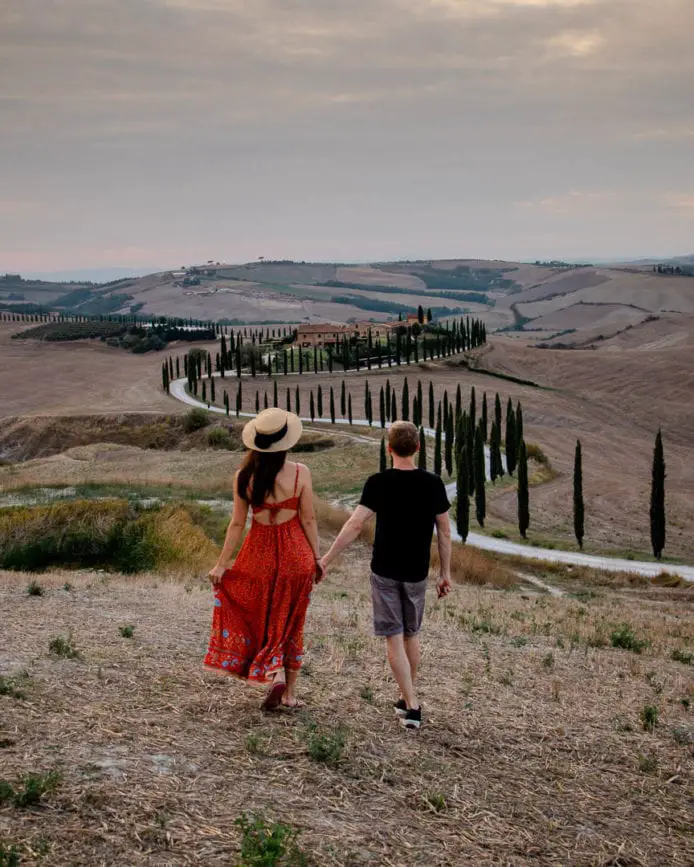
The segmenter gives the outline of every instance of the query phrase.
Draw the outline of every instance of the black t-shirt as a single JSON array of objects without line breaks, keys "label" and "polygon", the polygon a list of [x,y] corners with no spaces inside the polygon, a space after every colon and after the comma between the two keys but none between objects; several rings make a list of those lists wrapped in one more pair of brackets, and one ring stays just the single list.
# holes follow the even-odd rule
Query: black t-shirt
[{"label": "black t-shirt", "polygon": [[450,507],[444,484],[439,476],[420,469],[407,470],[390,469],[372,476],[367,480],[359,503],[377,514],[376,530],[371,567],[373,572],[379,576],[405,582],[420,581],[427,578],[430,560],[430,551],[436,516],[447,512]]}]

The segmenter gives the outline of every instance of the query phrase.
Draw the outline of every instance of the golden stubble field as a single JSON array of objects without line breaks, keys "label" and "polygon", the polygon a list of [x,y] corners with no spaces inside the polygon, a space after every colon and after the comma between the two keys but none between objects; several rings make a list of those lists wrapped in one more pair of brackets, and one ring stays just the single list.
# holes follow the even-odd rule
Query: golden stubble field
[{"label": "golden stubble field", "polygon": [[[0,658],[6,694],[0,697],[0,778],[22,793],[27,775],[57,775],[37,806],[27,808],[11,801],[0,807],[0,839],[27,863],[59,865],[226,865],[239,863],[241,836],[233,820],[246,811],[299,829],[299,848],[310,865],[689,865],[694,860],[692,667],[670,657],[692,649],[691,593],[684,591],[593,590],[576,584],[579,599],[459,586],[444,604],[429,598],[424,634],[421,696],[428,722],[417,736],[400,731],[391,712],[396,690],[385,664],[381,642],[371,636],[367,549],[357,546],[314,592],[307,625],[307,660],[299,688],[306,710],[266,717],[259,710],[261,692],[201,671],[211,612],[210,588],[195,576],[182,580],[151,574],[129,579],[100,573],[55,572],[38,577],[45,594],[27,596],[28,574],[0,573],[3,637]],[[611,646],[610,635],[626,623],[641,652]],[[48,648],[55,638],[69,639],[78,656],[66,659]]]}]

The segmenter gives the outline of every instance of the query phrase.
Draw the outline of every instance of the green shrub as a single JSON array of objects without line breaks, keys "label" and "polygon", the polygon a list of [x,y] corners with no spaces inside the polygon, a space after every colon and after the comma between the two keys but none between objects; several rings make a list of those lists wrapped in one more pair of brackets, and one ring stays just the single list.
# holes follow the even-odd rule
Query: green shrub
[{"label": "green shrub", "polygon": [[228,429],[224,427],[215,427],[208,432],[207,437],[207,443],[211,448],[224,449],[230,450],[234,448],[234,442]]},{"label": "green shrub", "polygon": [[15,846],[6,847],[0,842],[0,867],[19,867],[20,863],[20,859],[18,851]]},{"label": "green shrub", "polygon": [[24,699],[26,697],[24,692],[19,685],[22,681],[28,680],[28,675],[13,677],[7,677],[0,675],[0,696],[6,696],[20,700]]},{"label": "green shrub", "polygon": [[210,423],[210,417],[208,412],[201,408],[196,407],[192,409],[185,415],[183,425],[185,432],[192,433],[205,427]]},{"label": "green shrub", "polygon": [[131,639],[134,635],[134,626],[130,624],[119,627],[119,632],[121,637]]},{"label": "green shrub", "polygon": [[538,463],[547,466],[549,462],[547,457],[540,446],[538,444],[531,442],[526,442],[526,452],[528,459],[533,459]]},{"label": "green shrub", "polygon": [[640,716],[644,731],[653,732],[658,724],[658,709],[653,706],[645,706],[642,710]]},{"label": "green shrub", "polygon": [[46,795],[52,793],[57,787],[61,779],[59,771],[54,770],[43,774],[27,774],[20,780],[20,788],[16,788],[4,780],[0,780],[0,804],[11,803],[18,808],[24,808],[34,806]]},{"label": "green shrub", "polygon": [[694,655],[690,652],[686,652],[682,650],[678,649],[674,649],[671,654],[671,659],[674,661],[679,662],[686,665],[692,665],[694,659]]},{"label": "green shrub", "polygon": [[341,761],[345,745],[345,728],[341,725],[334,728],[321,729],[314,723],[310,725],[307,737],[307,748],[309,757],[315,762],[325,764],[329,766],[337,766]]},{"label": "green shrub", "polygon": [[44,589],[39,583],[35,581],[31,581],[27,588],[27,594],[30,596],[35,596],[40,597],[44,595]]},{"label": "green shrub", "polygon": [[629,624],[623,623],[611,633],[611,643],[612,647],[624,649],[639,654],[647,647],[649,646],[650,642],[646,640],[642,640],[637,638]]},{"label": "green shrub", "polygon": [[49,642],[49,652],[55,655],[63,658],[72,659],[80,658],[81,654],[77,649],[74,643],[72,633],[69,633],[67,639],[61,636],[57,636]]},{"label": "green shrub", "polygon": [[241,856],[240,867],[280,867],[280,865],[295,865],[299,867],[307,864],[306,859],[297,846],[299,831],[286,824],[275,822],[268,822],[260,815],[251,815],[244,813],[234,823],[241,833]]}]

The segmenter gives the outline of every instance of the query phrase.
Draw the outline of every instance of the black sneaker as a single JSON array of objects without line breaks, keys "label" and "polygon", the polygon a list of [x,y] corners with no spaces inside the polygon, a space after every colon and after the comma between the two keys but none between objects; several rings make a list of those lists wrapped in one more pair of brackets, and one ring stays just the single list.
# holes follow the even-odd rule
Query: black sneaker
[{"label": "black sneaker", "polygon": [[406,703],[404,699],[400,699],[394,704],[394,708],[396,715],[400,718],[406,717],[407,712],[407,707]]},{"label": "black sneaker", "polygon": [[422,726],[422,718],[421,705],[419,708],[406,710],[405,714],[400,717],[400,722],[406,729],[417,730]]}]

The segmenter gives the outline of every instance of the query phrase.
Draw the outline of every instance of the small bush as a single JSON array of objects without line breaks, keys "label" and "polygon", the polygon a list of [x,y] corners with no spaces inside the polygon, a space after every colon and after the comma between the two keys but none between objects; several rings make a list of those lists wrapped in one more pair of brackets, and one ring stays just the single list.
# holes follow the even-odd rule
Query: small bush
[{"label": "small bush", "polygon": [[234,823],[241,833],[241,856],[240,867],[280,867],[280,865],[296,865],[296,867],[307,864],[306,858],[297,846],[299,831],[286,824],[275,822],[268,822],[260,815],[241,814]]},{"label": "small bush", "polygon": [[60,782],[61,774],[54,770],[43,774],[29,774],[24,776],[20,782],[20,788],[16,788],[4,780],[0,780],[0,804],[11,803],[18,808],[24,808],[37,805],[44,796],[54,791]]},{"label": "small bush", "polygon": [[245,742],[246,750],[252,755],[260,755],[264,753],[264,741],[257,732],[249,732],[246,737]]},{"label": "small bush", "polygon": [[207,437],[207,443],[211,448],[231,450],[234,446],[234,442],[228,429],[223,427],[215,427],[208,432]]},{"label": "small bush", "polygon": [[188,412],[184,418],[183,426],[186,433],[192,433],[208,426],[210,422],[210,417],[208,412],[201,408],[195,407]]},{"label": "small bush", "polygon": [[59,657],[70,659],[79,659],[81,655],[75,646],[71,632],[66,639],[61,636],[57,636],[49,642],[49,652]]},{"label": "small bush", "polygon": [[441,792],[430,792],[423,795],[423,800],[426,807],[436,813],[440,813],[446,810],[447,804],[445,797]]},{"label": "small bush", "polygon": [[7,848],[0,842],[0,867],[19,867],[20,863],[20,859],[18,851],[15,846]]},{"label": "small bush", "polygon": [[610,637],[612,647],[624,649],[639,654],[647,647],[649,646],[650,642],[646,640],[641,640],[636,637],[629,624],[624,623],[612,632]]},{"label": "small bush", "polygon": [[653,732],[658,724],[658,709],[654,706],[645,706],[641,712],[640,717],[644,730],[648,732]]},{"label": "small bush", "polygon": [[45,593],[43,586],[34,580],[29,583],[27,590],[27,594],[30,596],[42,597]]},{"label": "small bush", "polygon": [[71,592],[73,589],[73,585],[69,582],[65,582],[63,586],[63,589],[67,592]]},{"label": "small bush", "polygon": [[552,652],[548,652],[542,659],[542,663],[544,667],[547,671],[551,671],[554,669],[555,661]]},{"label": "small bush", "polygon": [[649,756],[639,755],[639,770],[643,773],[654,773],[658,767],[658,761],[656,756]]},{"label": "small bush", "polygon": [[325,764],[329,766],[337,766],[341,761],[345,745],[345,730],[343,726],[321,730],[315,723],[310,726],[307,738],[307,748],[309,757],[315,762]]},{"label": "small bush", "polygon": [[360,697],[366,702],[373,705],[374,698],[373,691],[370,686],[364,686],[360,691]]},{"label": "small bush", "polygon": [[520,648],[526,646],[528,642],[527,638],[522,636],[518,636],[511,639],[511,644],[515,647]]},{"label": "small bush", "polygon": [[134,626],[130,624],[127,625],[121,626],[120,625],[119,630],[121,637],[129,639],[133,638],[134,632]]},{"label": "small bush", "polygon": [[679,649],[674,649],[671,654],[671,659],[674,661],[679,662],[686,665],[692,665],[694,660],[694,655],[690,652],[686,652]]},{"label": "small bush", "polygon": [[537,443],[531,442],[526,442],[526,451],[528,459],[532,459],[538,463],[545,466],[549,466],[549,461],[542,449]]},{"label": "small bush", "polygon": [[[26,698],[24,691],[19,687],[20,677],[15,677],[7,678],[1,675],[0,676],[0,696],[7,696],[19,700]],[[26,676],[21,679],[25,680],[29,678]]]}]

